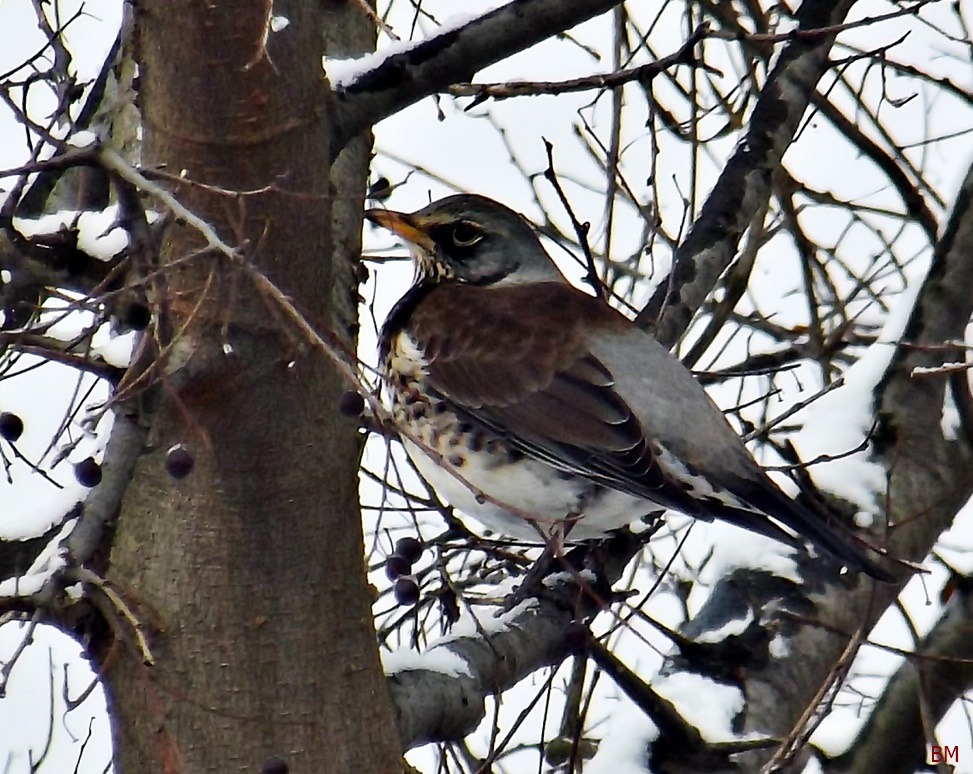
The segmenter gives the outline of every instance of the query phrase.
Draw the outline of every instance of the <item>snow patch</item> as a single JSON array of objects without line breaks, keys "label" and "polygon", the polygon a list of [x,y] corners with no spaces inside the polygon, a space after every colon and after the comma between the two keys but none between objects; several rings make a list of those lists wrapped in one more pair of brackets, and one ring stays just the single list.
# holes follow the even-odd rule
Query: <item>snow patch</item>
[{"label": "snow patch", "polygon": [[94,146],[98,144],[99,140],[98,136],[93,132],[85,130],[76,132],[67,138],[67,144],[73,147],[84,148]]},{"label": "snow patch", "polygon": [[778,576],[798,583],[802,581],[795,558],[796,548],[776,540],[732,526],[723,522],[715,522],[709,526],[713,543],[712,554],[701,574],[701,581],[704,586],[714,583],[736,569],[743,568],[766,571]]},{"label": "snow patch", "polygon": [[956,441],[959,436],[959,432],[961,425],[960,415],[953,394],[952,386],[948,386],[944,392],[944,399],[940,422],[941,431],[944,439],[948,441]]},{"label": "snow patch", "polygon": [[[92,348],[92,354],[100,358],[109,365],[119,368],[126,368],[130,363],[135,345],[138,339],[136,333],[127,333],[123,335],[109,335],[106,340],[96,343]],[[94,340],[98,341],[99,335]]]},{"label": "snow patch", "polygon": [[719,643],[731,636],[736,636],[744,633],[754,620],[754,616],[752,610],[748,610],[745,617],[738,619],[731,619],[718,629],[702,632],[694,641],[698,643]]},{"label": "snow patch", "polygon": [[586,583],[593,584],[597,581],[597,577],[595,573],[590,570],[584,569],[577,572],[567,572],[565,571],[553,573],[544,577],[542,581],[543,585],[548,588],[555,588],[562,584],[566,584],[574,582],[582,581]]},{"label": "snow patch", "polygon": [[913,309],[916,296],[923,283],[917,279],[898,297],[879,338],[844,375],[845,384],[820,398],[803,411],[803,428],[792,439],[804,462],[809,463],[820,457],[839,457],[835,459],[813,463],[807,469],[817,486],[855,504],[861,511],[872,512],[876,509],[876,495],[886,489],[886,473],[883,466],[872,461],[869,448],[861,448],[872,427],[874,415],[874,390],[886,372]]},{"label": "snow patch", "polygon": [[0,584],[0,598],[21,597],[28,596],[39,592],[55,573],[66,566],[66,552],[60,545],[62,540],[69,536],[79,519],[68,519],[58,533],[37,556],[27,572],[21,575],[5,579]]},{"label": "snow patch", "polygon": [[790,655],[790,650],[788,638],[778,634],[768,643],[768,651],[771,657],[778,659],[784,658]]},{"label": "snow patch", "polygon": [[649,745],[659,737],[658,727],[627,699],[622,699],[623,706],[612,712],[609,728],[599,744],[597,754],[584,766],[585,774],[647,774],[647,752]]},{"label": "snow patch", "polygon": [[437,672],[454,677],[466,676],[472,677],[467,661],[447,648],[434,646],[426,651],[420,652],[407,649],[401,649],[394,651],[381,651],[381,658],[384,672],[388,677],[401,672],[414,671],[426,671]]},{"label": "snow patch", "polygon": [[538,601],[534,599],[526,599],[508,611],[492,607],[484,611],[476,612],[469,608],[453,627],[451,633],[435,642],[432,646],[448,643],[465,637],[497,634],[508,630],[510,622],[520,617],[525,613],[538,606]]},{"label": "snow patch", "polygon": [[[671,702],[686,722],[697,728],[704,739],[709,742],[735,741],[742,738],[733,731],[733,721],[744,708],[744,697],[738,689],[715,682],[699,675],[681,672],[657,678],[652,687],[660,696]],[[659,736],[658,727],[625,697],[611,714],[609,728],[599,745],[597,753],[585,767],[586,774],[647,774],[647,749]]]},{"label": "snow patch", "polygon": [[467,661],[448,648],[449,644],[463,638],[487,636],[505,631],[509,628],[509,623],[537,605],[537,600],[528,599],[508,611],[492,608],[477,615],[468,610],[454,626],[450,634],[431,643],[427,649],[422,652],[406,649],[382,652],[382,662],[386,676],[405,671],[425,670],[443,673],[450,676],[472,676]]},{"label": "snow patch", "polygon": [[741,691],[734,687],[722,684],[697,674],[678,672],[658,679],[651,687],[661,696],[672,702],[685,721],[697,728],[704,739],[709,742],[725,742],[739,739],[732,726],[734,720],[744,708],[745,702]]},{"label": "snow patch", "polygon": [[102,260],[109,260],[126,248],[129,241],[128,233],[118,226],[118,206],[114,206],[102,211],[87,211],[80,214],[77,223],[78,231],[78,247],[87,254]]},{"label": "snow patch", "polygon": [[466,14],[459,14],[449,17],[436,29],[435,34],[416,40],[390,41],[381,50],[355,58],[323,58],[322,63],[328,79],[333,89],[339,91],[349,88],[364,76],[377,69],[392,57],[409,51],[431,40],[454,31],[494,11],[494,7],[485,9],[482,13],[474,15]]},{"label": "snow patch", "polygon": [[77,247],[85,253],[100,260],[110,260],[128,246],[129,239],[127,232],[119,226],[119,205],[112,205],[103,210],[91,211],[64,210],[34,219],[14,218],[13,225],[22,235],[28,238],[44,234],[56,233],[62,230],[78,230]]}]

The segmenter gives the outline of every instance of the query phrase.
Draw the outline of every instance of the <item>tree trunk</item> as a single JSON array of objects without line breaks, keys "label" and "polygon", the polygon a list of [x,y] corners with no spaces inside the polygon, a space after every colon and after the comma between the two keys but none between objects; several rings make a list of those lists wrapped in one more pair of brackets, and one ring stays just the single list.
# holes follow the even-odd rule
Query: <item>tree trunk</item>
[{"label": "tree trunk", "polygon": [[[182,365],[171,358],[152,405],[150,447],[140,461],[119,517],[109,576],[148,626],[154,666],[144,666],[133,647],[118,647],[106,665],[116,744],[116,768],[121,771],[256,771],[274,755],[285,759],[292,772],[389,772],[399,769],[399,744],[375,642],[363,562],[357,483],[358,439],[355,425],[335,411],[342,384],[330,360],[309,345],[274,302],[259,293],[243,265],[211,249],[186,262],[184,257],[207,246],[200,234],[184,224],[168,229],[162,251],[166,288],[152,300],[162,346],[167,325],[177,352],[193,354]],[[275,2],[272,11],[290,23],[268,33],[270,3],[199,3],[188,0],[146,0],[135,5],[144,135],[143,160],[194,182],[177,185],[175,195],[283,290],[316,331],[332,330],[335,298],[349,297],[351,272],[333,262],[359,242],[360,218],[340,217],[344,234],[334,234],[329,162],[329,90],[321,69],[326,27],[339,15],[360,49],[370,45],[368,20],[354,4]],[[176,481],[165,470],[166,450],[174,443],[185,443],[196,461],[190,476]],[[364,148],[348,163],[360,178],[340,183],[360,214]],[[343,308],[339,331],[354,330]]]}]

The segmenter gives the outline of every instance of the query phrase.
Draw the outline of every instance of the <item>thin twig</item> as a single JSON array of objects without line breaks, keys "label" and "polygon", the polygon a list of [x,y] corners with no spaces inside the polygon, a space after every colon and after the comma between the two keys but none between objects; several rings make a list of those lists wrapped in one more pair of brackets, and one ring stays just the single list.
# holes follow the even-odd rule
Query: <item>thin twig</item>
[{"label": "thin twig", "polygon": [[[120,623],[127,624],[127,630],[133,638],[135,644],[144,664],[150,666],[155,664],[144,630],[144,626],[142,622],[121,596],[108,581],[87,568],[75,567],[65,573],[66,578],[85,584],[99,592],[108,604],[108,610],[104,609],[106,605],[98,605],[103,614],[110,611],[118,615],[110,617],[115,619],[117,633],[123,634],[126,630]],[[97,604],[97,596],[92,594],[92,600]]]},{"label": "thin twig", "polygon": [[796,403],[784,412],[760,427],[755,429],[743,436],[744,443],[757,439],[766,435],[771,429],[832,391],[844,385],[844,377],[839,377],[807,399]]},{"label": "thin twig", "polygon": [[40,620],[41,611],[38,607],[34,612],[31,618],[27,624],[27,630],[10,657],[0,665],[0,699],[5,696],[7,686],[11,673],[17,662],[26,650],[33,642],[33,634]]},{"label": "thin twig", "polygon": [[546,138],[543,139],[548,160],[548,165],[543,176],[550,182],[557,194],[569,217],[584,255],[587,269],[586,281],[593,289],[597,298],[605,301],[605,291],[598,275],[594,260],[587,237],[590,229],[590,222],[582,223],[577,219],[569,202],[559,183],[554,167],[553,154],[553,146]]},{"label": "thin twig", "polygon": [[697,44],[711,34],[708,24],[701,24],[677,51],[663,58],[635,67],[613,72],[560,81],[513,81],[481,84],[473,83],[454,84],[447,87],[446,92],[454,96],[473,96],[473,101],[464,110],[468,110],[491,98],[499,100],[523,96],[554,95],[597,89],[617,89],[628,83],[635,82],[646,84],[659,74],[675,65],[687,65],[704,69],[716,75],[723,75],[719,70],[695,58],[693,50]]}]

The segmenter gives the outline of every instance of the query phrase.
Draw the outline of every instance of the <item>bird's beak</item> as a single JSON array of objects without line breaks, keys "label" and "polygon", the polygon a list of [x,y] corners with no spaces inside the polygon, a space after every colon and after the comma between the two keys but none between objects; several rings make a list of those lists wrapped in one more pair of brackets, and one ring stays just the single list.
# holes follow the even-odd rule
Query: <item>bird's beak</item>
[{"label": "bird's beak", "polygon": [[435,245],[425,229],[418,223],[414,217],[408,214],[382,209],[371,209],[364,212],[365,217],[372,222],[393,232],[411,244],[416,246],[427,252],[435,251]]}]

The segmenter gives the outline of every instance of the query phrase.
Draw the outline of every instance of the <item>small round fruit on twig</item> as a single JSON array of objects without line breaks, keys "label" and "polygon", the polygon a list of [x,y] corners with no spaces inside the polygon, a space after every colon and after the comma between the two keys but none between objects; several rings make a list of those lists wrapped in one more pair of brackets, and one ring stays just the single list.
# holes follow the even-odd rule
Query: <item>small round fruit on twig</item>
[{"label": "small round fruit on twig", "polygon": [[413,606],[420,600],[420,591],[417,581],[411,576],[403,576],[396,580],[393,587],[393,592],[397,602],[402,605]]},{"label": "small round fruit on twig", "polygon": [[172,477],[177,480],[182,479],[190,474],[194,466],[194,457],[186,447],[182,444],[176,444],[169,448],[166,454],[165,465],[166,472]]},{"label": "small round fruit on twig", "polygon": [[423,544],[416,538],[411,536],[402,538],[396,541],[394,548],[394,553],[400,555],[413,564],[419,561],[424,550]]},{"label": "small round fruit on twig", "polygon": [[102,477],[102,466],[92,457],[88,457],[75,464],[74,469],[75,476],[78,482],[83,486],[91,489],[101,483]]},{"label": "small round fruit on twig", "polygon": [[19,415],[9,412],[2,412],[0,415],[0,437],[11,443],[16,442],[21,436],[24,430],[24,424],[22,419]]}]

